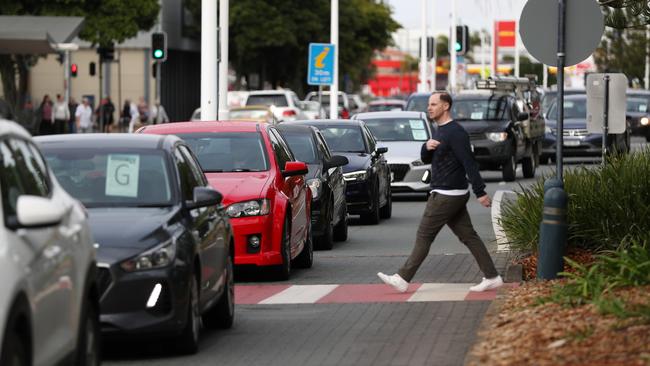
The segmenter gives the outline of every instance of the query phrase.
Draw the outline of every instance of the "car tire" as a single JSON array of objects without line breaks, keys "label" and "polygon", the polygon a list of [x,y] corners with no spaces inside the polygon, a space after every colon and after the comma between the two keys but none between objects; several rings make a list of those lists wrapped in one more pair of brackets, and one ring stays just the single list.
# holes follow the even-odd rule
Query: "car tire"
[{"label": "car tire", "polygon": [[80,325],[77,352],[77,366],[97,366],[101,364],[100,347],[100,332],[98,311],[95,304],[88,299],[87,298],[83,306],[83,311]]},{"label": "car tire", "polygon": [[361,214],[361,220],[366,224],[374,225],[378,224],[380,220],[379,195],[377,191],[373,191],[373,201],[372,206],[369,212]]},{"label": "car tire", "polygon": [[16,331],[16,320],[15,316],[11,316],[7,322],[6,331],[4,335],[0,357],[0,365],[7,366],[28,366],[30,365],[28,353],[28,346],[25,339]]},{"label": "car tire", "polygon": [[388,190],[387,198],[387,202],[385,206],[381,207],[380,212],[380,218],[385,219],[390,219],[392,215],[392,194],[390,188]]},{"label": "car tire", "polygon": [[291,234],[289,217],[290,213],[287,211],[284,222],[282,234],[282,240],[280,245],[280,249],[282,258],[282,264],[281,264],[275,268],[277,280],[285,281],[289,279],[291,271]]},{"label": "car tire", "polygon": [[536,169],[535,160],[534,156],[530,156],[523,159],[522,160],[522,169],[524,178],[534,178]]},{"label": "car tire", "polygon": [[346,241],[348,237],[348,228],[347,209],[347,205],[344,201],[343,206],[344,206],[342,216],[337,224],[334,228],[333,236],[335,241]]},{"label": "car tire", "polygon": [[187,318],[185,327],[176,342],[177,348],[179,353],[188,355],[191,354],[195,354],[198,350],[199,337],[201,325],[201,320],[199,304],[199,299],[197,279],[193,276],[190,279],[190,291],[187,312]]},{"label": "car tire", "polygon": [[503,163],[502,168],[502,177],[504,181],[509,182],[515,181],[516,177],[516,162],[514,154],[509,157],[507,161]]},{"label": "car tire", "polygon": [[309,231],[306,237],[305,243],[301,252],[296,258],[294,263],[297,268],[311,268],[313,264],[313,246],[311,230],[311,224]]},{"label": "car tire", "polygon": [[203,316],[203,323],[208,327],[214,329],[228,329],[232,327],[235,315],[234,287],[234,269],[232,256],[228,255],[226,270],[226,286],[221,297],[216,305],[205,314]]}]

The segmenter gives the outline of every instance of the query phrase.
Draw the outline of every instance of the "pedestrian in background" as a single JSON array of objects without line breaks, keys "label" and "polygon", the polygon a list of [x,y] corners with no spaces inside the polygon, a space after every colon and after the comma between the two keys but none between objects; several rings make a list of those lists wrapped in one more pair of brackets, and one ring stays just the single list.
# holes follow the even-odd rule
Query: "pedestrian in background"
[{"label": "pedestrian in background", "polygon": [[75,114],[76,118],[76,130],[80,133],[88,133],[92,132],[92,120],[93,112],[92,108],[89,104],[88,98],[82,98],[82,103],[78,106]]},{"label": "pedestrian in background", "polygon": [[138,107],[135,103],[131,102],[130,101],[129,107],[131,118],[129,122],[128,131],[128,133],[133,133],[133,130],[134,132],[136,126],[140,124],[139,121],[139,114]]},{"label": "pedestrian in background", "polygon": [[129,99],[125,99],[120,116],[120,132],[123,132],[127,130],[131,120],[131,103]]},{"label": "pedestrian in background", "polygon": [[70,118],[69,118],[67,126],[67,133],[76,133],[76,110],[78,106],[78,104],[75,99],[74,97],[71,97],[68,105],[69,109]]},{"label": "pedestrian in background", "polygon": [[99,106],[96,111],[96,120],[100,121],[101,127],[101,131],[105,133],[110,133],[112,129],[112,125],[114,121],[114,115],[115,108],[111,101],[110,102],[110,97],[104,97],[101,101]]},{"label": "pedestrian in background", "polygon": [[53,104],[48,94],[45,94],[42,101],[37,111],[37,117],[39,118],[40,122],[38,126],[40,135],[48,135],[54,133]]},{"label": "pedestrian in background", "polygon": [[466,205],[470,197],[467,178],[471,181],[473,191],[481,205],[485,207],[491,207],[491,199],[485,191],[486,185],[481,177],[471,149],[469,137],[463,127],[451,118],[452,97],[446,92],[435,92],[429,98],[428,111],[429,117],[436,122],[438,127],[433,137],[424,143],[421,150],[421,160],[425,163],[430,163],[432,176],[430,185],[432,189],[419,226],[414,247],[407,261],[396,274],[389,276],[379,272],[378,275],[380,279],[400,292],[407,291],[409,283],[428,254],[432,243],[444,225],[448,225],[453,232],[470,251],[484,275],[482,282],[469,288],[470,290],[479,292],[503,286],[503,282],[497,271],[485,245],[473,227]]},{"label": "pedestrian in background", "polygon": [[69,121],[70,117],[70,111],[68,106],[61,95],[57,93],[56,97],[57,101],[54,105],[54,110],[53,114],[54,118],[54,134],[63,134],[66,126],[67,121]]},{"label": "pedestrian in background", "polygon": [[164,107],[161,105],[159,100],[156,100],[154,104],[151,109],[151,113],[152,121],[153,124],[158,124],[167,123],[169,122],[169,118]]},{"label": "pedestrian in background", "polygon": [[147,103],[144,98],[145,97],[139,97],[139,102],[137,106],[138,116],[139,114],[139,120],[141,124],[147,124],[149,121],[150,114],[149,107]]}]

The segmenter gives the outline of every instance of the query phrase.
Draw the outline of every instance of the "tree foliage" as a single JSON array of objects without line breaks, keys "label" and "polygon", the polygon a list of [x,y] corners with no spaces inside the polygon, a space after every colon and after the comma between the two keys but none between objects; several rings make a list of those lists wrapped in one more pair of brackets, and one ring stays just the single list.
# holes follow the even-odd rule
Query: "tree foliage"
[{"label": "tree foliage", "polygon": [[[260,83],[248,87],[261,88],[264,82],[268,82],[274,87],[280,86],[289,87],[299,92],[303,91],[306,86],[308,47],[310,42],[330,43],[330,0],[311,0],[308,7],[303,0],[239,0],[230,2],[229,39],[229,58],[239,77],[247,75],[249,82],[253,74],[259,75]],[[345,80],[348,80],[348,86],[353,87],[371,77],[372,71],[368,66],[375,50],[384,48],[390,44],[392,33],[399,28],[399,24],[392,19],[390,8],[386,5],[370,0],[341,0],[339,6],[339,57],[340,81],[345,88]],[[200,25],[200,1],[191,0],[186,3],[186,7],[194,14],[195,23]]]},{"label": "tree foliage", "polygon": [[605,24],[609,27],[618,29],[636,27],[650,24],[650,5],[647,0],[597,0],[601,7],[605,15]]}]

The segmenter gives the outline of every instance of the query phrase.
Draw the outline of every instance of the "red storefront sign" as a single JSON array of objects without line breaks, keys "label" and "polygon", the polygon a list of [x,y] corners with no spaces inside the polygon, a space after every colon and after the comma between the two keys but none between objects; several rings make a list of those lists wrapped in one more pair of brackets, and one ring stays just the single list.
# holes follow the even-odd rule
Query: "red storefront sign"
[{"label": "red storefront sign", "polygon": [[496,21],[496,29],[497,47],[515,47],[516,25],[516,21]]}]

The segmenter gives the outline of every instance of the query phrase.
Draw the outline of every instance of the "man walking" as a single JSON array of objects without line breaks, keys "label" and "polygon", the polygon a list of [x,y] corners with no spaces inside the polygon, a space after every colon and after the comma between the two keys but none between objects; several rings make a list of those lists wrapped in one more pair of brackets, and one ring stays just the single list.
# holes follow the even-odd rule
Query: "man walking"
[{"label": "man walking", "polygon": [[480,175],[472,153],[468,135],[464,129],[451,118],[452,97],[446,92],[435,92],[429,97],[428,112],[429,116],[438,126],[433,139],[429,139],[421,148],[421,160],[425,163],[431,163],[431,193],[418,229],[415,244],[410,256],[397,274],[390,276],[378,272],[379,279],[401,292],[407,291],[409,283],[426,257],[435,238],[444,225],[448,225],[453,232],[468,248],[485,276],[480,284],[470,287],[471,291],[483,291],[500,287],[503,283],[483,242],[474,229],[466,205],[470,197],[467,179],[471,182],[473,191],[482,206],[491,207],[491,199],[485,191],[485,185]]},{"label": "man walking", "polygon": [[93,113],[92,108],[89,104],[88,98],[84,97],[82,100],[82,104],[79,105],[75,113],[76,121],[76,128],[77,132],[82,133],[88,133],[92,132],[92,117]]}]

